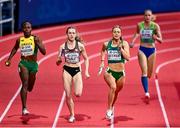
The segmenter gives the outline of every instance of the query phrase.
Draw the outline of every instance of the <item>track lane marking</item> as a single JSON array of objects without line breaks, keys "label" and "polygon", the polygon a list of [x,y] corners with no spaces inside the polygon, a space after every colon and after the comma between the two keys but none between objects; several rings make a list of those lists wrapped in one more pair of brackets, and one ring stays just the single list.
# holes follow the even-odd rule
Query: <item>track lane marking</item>
[{"label": "track lane marking", "polygon": [[157,92],[159,101],[163,115],[166,125],[166,128],[170,128],[170,126],[168,118],[165,107],[163,101],[162,96],[161,98],[161,93],[159,85],[158,76],[157,76],[159,72],[160,69],[169,64],[175,63],[179,61],[180,61],[180,58],[175,58],[177,59],[173,59],[160,64],[158,66],[156,69],[155,73],[156,77],[155,81],[156,87]]},{"label": "track lane marking", "polygon": [[[59,26],[53,27],[35,30],[32,31],[34,34],[46,32],[55,30],[64,28],[68,26],[74,24],[72,25],[79,26],[90,25],[100,23],[104,23],[117,21],[130,20],[136,19],[139,18],[141,19],[143,17],[139,15],[138,16],[122,17],[115,18],[111,19],[99,20],[95,21],[91,21],[83,23],[67,24],[69,25]],[[3,42],[16,38],[17,38],[21,35],[23,34],[21,33],[17,34],[16,34],[9,37],[5,37],[5,38],[0,40],[0,43]],[[159,17],[175,16],[180,15],[180,13],[176,12],[175,13],[171,13],[157,14],[155,14]]]}]

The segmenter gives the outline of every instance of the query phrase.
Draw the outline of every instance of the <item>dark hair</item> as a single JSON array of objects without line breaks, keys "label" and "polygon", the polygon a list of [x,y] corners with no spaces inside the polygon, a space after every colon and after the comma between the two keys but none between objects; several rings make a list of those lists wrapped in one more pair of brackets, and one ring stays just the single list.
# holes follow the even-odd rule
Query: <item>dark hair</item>
[{"label": "dark hair", "polygon": [[28,21],[24,21],[23,23],[22,21],[21,28],[23,28],[27,23],[32,24]]},{"label": "dark hair", "polygon": [[78,35],[75,37],[75,40],[79,42],[84,43],[82,38]]},{"label": "dark hair", "polygon": [[[119,25],[114,25],[112,29],[112,32],[115,28],[119,28],[122,32],[121,26]],[[121,34],[120,40],[122,41],[123,39]]]}]

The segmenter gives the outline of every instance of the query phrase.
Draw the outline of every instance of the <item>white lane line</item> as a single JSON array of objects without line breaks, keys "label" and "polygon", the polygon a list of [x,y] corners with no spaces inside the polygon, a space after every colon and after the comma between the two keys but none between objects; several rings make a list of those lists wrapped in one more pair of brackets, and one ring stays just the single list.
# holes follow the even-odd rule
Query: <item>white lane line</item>
[{"label": "white lane line", "polygon": [[16,92],[8,104],[6,108],[0,117],[0,123],[1,123],[3,119],[9,110],[15,99],[19,93],[21,89],[22,85],[23,84],[21,84]]},{"label": "white lane line", "polygon": [[[22,85],[21,83],[18,89],[14,95],[11,99],[6,108],[0,117],[0,123],[1,123],[3,119],[9,110],[12,104],[16,98],[17,96],[20,92]],[[38,63],[39,65],[44,61],[49,58],[57,54],[57,52],[49,55],[48,55],[40,60]]]},{"label": "white lane line", "polygon": [[[52,128],[55,128],[58,122],[58,119],[60,115],[62,109],[62,105],[59,109],[58,107],[58,112],[55,117],[55,120],[53,124]],[[169,52],[173,51],[180,50],[180,47],[176,48],[170,48],[157,51],[157,54],[162,53]],[[112,119],[111,118],[110,127],[113,128],[114,128],[114,115]],[[100,54],[99,52],[98,54],[94,54],[89,57],[91,59],[92,59],[99,56]],[[130,61],[136,60],[137,59],[136,55],[135,57],[131,57]],[[60,103],[60,105],[64,104],[65,100],[61,100]],[[64,99],[65,95],[63,92],[63,95],[61,99]],[[114,114],[115,116],[115,113]]]},{"label": "white lane line", "polygon": [[65,92],[64,90],[62,97],[60,101],[61,101],[59,105],[58,110],[55,117],[52,128],[55,128],[58,122],[59,116],[61,114],[61,110],[62,110],[65,99],[66,95],[65,96]]},{"label": "white lane line", "polygon": [[[19,88],[8,104],[5,110],[1,116],[0,119],[0,123],[1,123],[3,119],[9,110],[12,104],[19,93],[21,88],[21,84]],[[43,58],[39,61],[39,65],[44,61],[49,58],[57,54],[57,52],[54,52],[50,54]],[[170,48],[166,50],[162,50],[156,52],[158,53],[162,53],[172,51],[179,50],[180,48]],[[99,56],[99,52],[98,54],[94,54],[93,56],[90,56],[90,58],[94,58],[98,56]],[[132,60],[136,60],[134,59],[138,57],[136,57],[132,57],[131,61]],[[57,109],[60,109],[58,113],[60,114],[61,110],[60,108]],[[54,124],[53,122],[53,126],[56,126],[55,122]],[[56,119],[58,117],[60,117],[56,115]],[[64,100],[63,103],[59,103],[62,104],[64,104]],[[63,100],[63,97],[62,98]],[[57,121],[56,122],[57,124]]]},{"label": "white lane line", "polygon": [[[46,32],[55,30],[65,28],[68,26],[72,25],[77,26],[81,26],[94,24],[103,23],[117,21],[121,21],[130,19],[131,20],[139,18],[142,18],[142,16],[138,15],[138,16],[122,17],[110,19],[100,20],[92,21],[81,23],[74,23],[62,26],[51,27],[39,29],[37,30],[33,30],[32,33],[35,34],[43,32]],[[17,34],[15,34],[11,36],[4,38],[3,37],[0,41],[0,43],[3,42],[16,38],[17,38],[23,34],[21,33]],[[177,11],[176,13],[158,14],[157,15],[158,17],[169,16],[173,16],[173,15],[177,16],[179,14]],[[167,21],[168,25],[169,24],[179,23],[179,21],[175,21],[171,20],[173,21]],[[160,23],[161,26],[161,23],[164,24],[166,24],[166,22],[161,22]]]},{"label": "white lane line", "polygon": [[[20,88],[19,88],[13,97],[10,101],[7,106],[7,110],[6,108],[5,110],[1,116],[0,119],[0,124],[2,120],[7,112],[10,108],[10,107],[12,104],[14,100],[17,96],[17,95],[19,92]],[[109,38],[104,38],[106,39],[97,40],[99,41],[93,41],[93,42],[86,44],[88,45],[92,45],[97,43],[101,43],[101,42],[106,40]],[[166,40],[169,42],[173,41],[177,41],[180,39],[175,40],[177,39],[171,39],[173,40],[170,39]],[[56,40],[56,38],[48,40],[47,39],[46,43],[49,42]],[[166,50],[160,50],[162,51],[158,51],[161,52],[166,52]],[[1,61],[3,61],[1,60],[5,58],[5,57],[1,57],[0,60]],[[132,60],[137,59],[134,57],[132,58],[130,59]],[[45,58],[42,58],[43,61],[46,57],[43,57]],[[60,37],[63,38],[65,37]],[[177,47],[176,49],[178,49]]]},{"label": "white lane line", "polygon": [[160,105],[163,115],[163,117],[165,121],[165,123],[167,128],[171,128],[170,127],[167,115],[164,105],[161,95],[161,92],[159,86],[158,79],[155,79],[156,88],[158,96],[158,98]]},{"label": "white lane line", "polygon": [[[52,41],[56,41],[57,39],[62,39],[62,38],[65,38],[65,36],[62,36],[62,37],[57,37],[57,38],[50,39],[46,41],[47,43]],[[3,59],[9,55],[9,53],[7,54],[6,55],[0,58],[0,61],[2,61],[2,59]],[[14,100],[11,100],[10,102],[13,102]],[[2,119],[0,118],[1,119],[0,122],[2,121],[3,118],[5,117],[2,118]],[[88,33],[89,35],[92,32]],[[98,32],[102,32],[102,31],[98,31]],[[170,41],[170,40],[167,40]],[[91,44],[88,44],[91,45]],[[20,90],[18,89],[18,90]],[[5,111],[7,111],[5,110]],[[176,30],[177,31],[177,30]],[[84,32],[85,33],[85,32]],[[94,44],[94,43],[93,43]],[[18,92],[18,91],[17,91]],[[15,96],[16,97],[16,96]],[[11,105],[10,105],[11,106]],[[7,113],[7,112],[6,112]],[[5,116],[5,115],[4,115]],[[2,116],[1,116],[2,117]]]},{"label": "white lane line", "polygon": [[155,72],[156,76],[155,82],[158,96],[159,101],[163,115],[166,125],[167,128],[170,128],[170,126],[168,118],[164,104],[162,98],[160,89],[159,85],[158,76],[159,70],[163,67],[169,64],[170,64],[180,61],[180,58],[176,59],[175,59],[168,61],[167,61],[163,63],[158,66]]},{"label": "white lane line", "polygon": [[[79,33],[83,36],[86,35],[99,33],[103,32],[107,32],[111,30],[113,28],[106,28],[108,29],[94,30],[96,31],[83,32]],[[59,37],[55,37],[51,39],[45,40],[44,42],[45,44],[48,43],[57,41],[61,39],[65,39],[67,37],[65,36],[61,36]],[[180,32],[180,30],[178,29],[171,29],[173,30],[170,30],[166,31],[168,30],[163,30],[162,33],[163,34],[173,33]],[[160,24],[164,25],[171,24],[180,23],[180,21],[166,21],[164,22],[160,22]],[[129,26],[125,26],[124,25],[123,30],[127,29],[131,29],[136,27],[136,25],[133,25]],[[7,53],[1,57],[0,58],[0,62],[4,59],[8,57],[10,53],[11,52]],[[130,38],[133,36],[131,35],[128,35],[124,36],[124,38]],[[121,20],[127,19],[130,17],[126,17]],[[117,19],[108,19],[111,21],[112,21]],[[51,30],[48,31],[54,30],[53,28],[48,28]],[[94,21],[95,23],[98,22],[98,23],[101,21]],[[85,24],[83,23],[79,23],[79,25]],[[64,28],[66,26],[60,26],[60,27]],[[40,30],[36,32],[38,33],[42,31],[40,31]],[[15,35],[18,36],[16,35],[20,36],[20,34]],[[1,40],[0,41],[0,42],[4,40],[3,39]],[[88,24],[88,23],[89,22],[85,23]],[[45,29],[49,29],[47,28],[45,28]],[[4,38],[7,39],[9,38]],[[90,22],[89,24],[91,24]]]},{"label": "white lane line", "polygon": [[[0,123],[1,123],[3,119],[9,110],[12,104],[17,96],[20,92],[22,85],[22,83],[20,86],[13,97],[11,99],[4,111],[0,117]],[[57,53],[58,55],[58,52],[54,52],[44,57],[40,60],[39,61],[38,63],[39,65],[44,61],[51,57],[56,55]],[[93,41],[92,44],[90,43],[86,45],[92,45],[96,43]],[[98,43],[100,42],[95,41]],[[98,53],[97,55],[99,55]],[[63,97],[62,98],[63,100]]]},{"label": "white lane line", "polygon": [[[111,30],[111,28],[107,28],[109,29],[95,30],[97,31],[83,32],[81,34],[82,36],[86,35],[99,33],[103,32],[107,32]],[[67,37],[65,36],[61,36],[59,37],[58,37],[50,39],[43,41],[45,45],[46,44],[52,42],[53,42],[57,41],[61,39],[65,39]],[[178,29],[171,29],[173,30],[166,31],[162,31],[162,34],[166,34],[180,32],[180,30]],[[167,39],[163,41],[165,42],[176,41],[179,41],[180,39],[180,38],[175,38],[171,39]],[[10,52],[8,53],[7,53],[1,57],[0,58],[0,62],[9,56]],[[131,26],[124,27],[124,29],[130,29],[136,26],[133,26],[135,25]],[[131,35],[125,35],[124,38],[128,39],[126,38],[130,38],[133,36]],[[99,40],[100,41],[104,41],[109,39],[110,38],[106,38]]]},{"label": "white lane line", "polygon": [[[52,128],[55,128],[58,122],[59,116],[60,116],[63,105],[64,104],[66,95],[65,96],[65,92],[64,90],[63,95],[60,102],[57,113],[56,114],[53,124]],[[89,60],[93,59],[94,58],[99,56],[101,54],[99,53],[95,53],[97,54],[92,54],[94,55],[89,56]],[[81,64],[84,63],[84,59],[83,61],[82,59]]]}]

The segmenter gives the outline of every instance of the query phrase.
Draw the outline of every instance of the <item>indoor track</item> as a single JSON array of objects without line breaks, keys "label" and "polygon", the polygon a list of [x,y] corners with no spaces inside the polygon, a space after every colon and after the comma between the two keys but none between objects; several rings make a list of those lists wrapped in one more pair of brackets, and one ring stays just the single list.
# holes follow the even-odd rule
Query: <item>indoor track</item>
[{"label": "indoor track", "polygon": [[[32,92],[28,94],[27,106],[31,114],[25,117],[21,115],[21,102],[19,94],[21,86],[21,82],[19,77],[17,68],[20,58],[19,52],[13,57],[11,67],[6,67],[4,64],[16,40],[22,33],[1,37],[0,38],[0,127],[112,127],[110,128],[119,127],[180,127],[179,115],[180,115],[180,64],[180,13],[163,13],[161,14],[156,14],[157,18],[156,22],[160,25],[164,41],[162,44],[156,43],[157,52],[156,67],[154,71],[154,76],[149,81],[149,87],[151,98],[150,103],[146,104],[144,101],[144,92],[140,80],[141,74],[137,59],[138,41],[136,41],[136,46],[132,49],[130,49],[131,56],[131,60],[126,63],[126,83],[119,95],[114,110],[115,115],[111,121],[107,121],[105,118],[107,103],[108,87],[103,79],[103,75],[98,77],[97,74],[100,62],[99,54],[103,43],[111,38],[111,28],[117,24],[122,26],[123,38],[130,42],[135,31],[137,22],[143,20],[143,16],[135,16],[123,17],[69,24],[35,30],[32,33],[41,37],[48,53],[43,57],[40,53],[38,57],[39,67],[36,83]],[[68,123],[67,121],[69,114],[65,101],[65,95],[63,90],[62,75],[62,65],[58,67],[55,64],[59,47],[66,39],[65,30],[70,25],[76,26],[81,36],[85,42],[87,52],[90,59],[90,69],[89,69],[91,77],[88,79],[84,79],[84,71],[83,74],[84,86],[83,91],[83,95],[79,98],[74,97],[75,101],[75,111],[76,123]],[[84,65],[82,63],[82,69],[84,69]]]}]

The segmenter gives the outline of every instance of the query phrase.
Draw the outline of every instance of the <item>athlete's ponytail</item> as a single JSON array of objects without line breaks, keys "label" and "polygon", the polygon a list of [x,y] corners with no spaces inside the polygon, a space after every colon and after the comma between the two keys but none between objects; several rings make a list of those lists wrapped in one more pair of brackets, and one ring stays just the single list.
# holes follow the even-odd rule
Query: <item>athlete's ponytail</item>
[{"label": "athlete's ponytail", "polygon": [[82,39],[78,34],[75,38],[76,41],[82,43],[84,43],[83,39]]},{"label": "athlete's ponytail", "polygon": [[152,21],[156,21],[156,15],[153,14],[151,20]]}]

